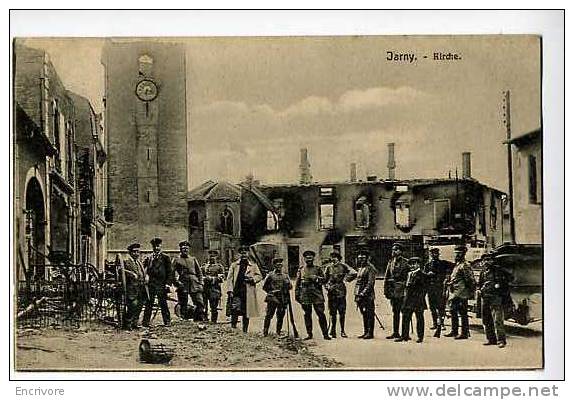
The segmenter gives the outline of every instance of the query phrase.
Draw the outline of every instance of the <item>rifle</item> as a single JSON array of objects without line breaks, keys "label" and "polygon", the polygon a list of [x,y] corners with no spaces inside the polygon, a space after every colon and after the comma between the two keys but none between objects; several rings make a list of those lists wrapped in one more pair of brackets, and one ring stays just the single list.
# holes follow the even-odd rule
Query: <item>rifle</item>
[{"label": "rifle", "polygon": [[291,298],[290,294],[289,293],[288,300],[288,307],[289,319],[291,324],[293,328],[293,332],[294,338],[299,338],[299,334],[296,327],[293,314]]},{"label": "rifle", "polygon": [[124,266],[123,259],[118,253],[116,260],[117,261],[116,265],[118,265],[120,269],[120,277],[122,285],[122,295],[121,304],[117,307],[118,313],[118,328],[122,328],[126,322],[125,319],[126,310],[127,302],[127,287],[126,276]]}]

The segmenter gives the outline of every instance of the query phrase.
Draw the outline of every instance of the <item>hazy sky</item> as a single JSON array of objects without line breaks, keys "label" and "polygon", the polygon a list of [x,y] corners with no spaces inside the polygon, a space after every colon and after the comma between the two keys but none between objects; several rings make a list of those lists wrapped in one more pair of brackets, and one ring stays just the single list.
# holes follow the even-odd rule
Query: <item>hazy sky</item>
[{"label": "hazy sky", "polygon": [[[209,179],[241,180],[251,172],[264,183],[296,182],[298,178],[299,147],[308,147],[313,179],[320,181],[348,179],[350,162],[357,162],[359,178],[371,173],[386,178],[387,142],[396,142],[397,178],[446,177],[449,170],[461,169],[461,152],[472,151],[472,175],[487,184],[506,190],[506,150],[502,143],[506,135],[502,115],[502,90],[510,89],[511,95],[513,136],[519,135],[540,127],[540,52],[538,38],[522,36],[428,37],[382,37],[214,38],[185,39],[188,45],[187,78],[190,189]],[[69,89],[89,98],[97,110],[102,110],[103,84],[103,68],[99,62],[102,39],[72,40],[43,39],[26,41],[29,46],[46,48],[62,80]],[[413,63],[386,61],[387,51],[416,54],[418,60]],[[463,57],[457,61],[432,61],[433,52],[456,52]]]}]

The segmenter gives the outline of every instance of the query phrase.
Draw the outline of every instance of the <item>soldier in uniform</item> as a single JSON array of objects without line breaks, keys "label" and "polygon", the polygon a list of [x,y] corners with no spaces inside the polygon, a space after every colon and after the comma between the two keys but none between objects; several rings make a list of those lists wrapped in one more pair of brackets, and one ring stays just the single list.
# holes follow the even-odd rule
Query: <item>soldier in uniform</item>
[{"label": "soldier in uniform", "polygon": [[145,307],[142,324],[145,328],[149,326],[155,300],[157,296],[161,312],[164,325],[171,326],[171,317],[167,302],[167,296],[174,281],[174,275],[171,263],[170,257],[162,252],[162,238],[155,238],[150,241],[154,253],[145,259],[144,265],[148,278],[148,286],[149,296]]},{"label": "soldier in uniform", "polygon": [[421,260],[419,257],[413,257],[409,259],[411,271],[408,273],[406,285],[404,301],[402,307],[402,333],[401,337],[394,340],[398,342],[411,340],[409,333],[413,312],[416,317],[417,343],[422,343],[424,338],[424,311],[427,307],[425,297],[429,275],[420,268]]},{"label": "soldier in uniform", "polygon": [[[211,322],[217,322],[218,314],[218,307],[222,295],[221,284],[224,281],[225,273],[223,265],[218,262],[217,258],[219,254],[217,250],[211,250],[208,252],[209,256],[208,262],[203,265],[203,291],[204,299],[210,310],[211,316]],[[206,308],[206,317],[207,315],[207,306]]]},{"label": "soldier in uniform", "polygon": [[[455,266],[448,279],[446,284],[448,289],[451,314],[451,332],[445,335],[447,337],[453,337],[456,339],[468,339],[470,335],[469,327],[468,306],[468,299],[474,298],[475,283],[473,273],[469,263],[465,260],[466,250],[466,245],[457,245],[455,248]],[[462,330],[459,335],[459,316]]]},{"label": "soldier in uniform", "polygon": [[357,337],[363,339],[374,339],[375,308],[375,293],[374,289],[376,276],[377,272],[374,266],[369,262],[368,257],[369,252],[365,247],[358,250],[357,265],[358,273],[354,293],[357,306],[361,313],[363,318],[363,334]]},{"label": "soldier in uniform", "polygon": [[435,247],[430,249],[430,259],[425,265],[423,269],[429,276],[427,293],[428,295],[429,306],[432,317],[432,325],[431,329],[441,329],[444,325],[444,318],[446,307],[446,298],[444,294],[444,289],[445,281],[449,276],[454,266],[448,261],[440,259],[440,250]]},{"label": "soldier in uniform", "polygon": [[126,315],[123,328],[127,330],[137,329],[137,325],[144,303],[147,298],[146,289],[146,280],[147,276],[144,269],[143,265],[140,260],[140,249],[141,245],[138,243],[132,243],[127,248],[130,256],[124,260],[123,265],[126,281],[126,297],[127,305]]},{"label": "soldier in uniform", "polygon": [[387,299],[389,299],[392,307],[393,317],[393,333],[386,339],[396,339],[401,337],[400,331],[401,308],[403,303],[405,286],[409,269],[408,260],[402,256],[402,246],[398,243],[394,243],[392,247],[392,254],[391,258],[388,262],[384,278],[384,294]]},{"label": "soldier in uniform", "polygon": [[325,313],[325,306],[322,286],[326,280],[322,268],[314,264],[315,252],[307,249],[303,254],[306,263],[298,269],[295,285],[295,300],[300,303],[304,312],[304,318],[307,336],[304,340],[309,340],[313,338],[313,331],[312,310],[314,309],[317,316],[322,333],[325,340],[332,340],[328,333],[328,328]]},{"label": "soldier in uniform", "polygon": [[183,241],[179,243],[180,251],[180,255],[174,259],[172,264],[174,271],[177,275],[175,282],[179,306],[180,304],[181,316],[184,319],[190,319],[192,316],[188,309],[188,297],[191,297],[194,306],[193,317],[194,321],[202,321],[204,318],[203,279],[203,274],[199,264],[196,258],[189,255],[189,249],[190,245],[188,241]]},{"label": "soldier in uniform", "polygon": [[239,260],[232,263],[228,272],[226,282],[228,298],[231,298],[232,311],[231,312],[231,324],[232,328],[236,328],[239,316],[242,316],[242,324],[243,332],[247,332],[250,318],[259,316],[259,314],[256,291],[256,284],[261,281],[262,276],[258,266],[249,260],[249,248],[246,246],[240,246],[239,251],[240,256]]},{"label": "soldier in uniform", "polygon": [[267,294],[265,301],[267,303],[263,329],[264,336],[268,336],[269,329],[272,318],[276,314],[276,331],[277,335],[281,335],[282,326],[287,306],[288,306],[290,293],[289,292],[292,288],[291,282],[287,274],[283,273],[283,259],[279,257],[273,258],[273,271],[267,275],[263,283],[263,289]]},{"label": "soldier in uniform", "polygon": [[341,337],[346,338],[345,327],[346,301],[346,296],[347,292],[345,282],[350,282],[356,278],[357,272],[351,267],[341,261],[341,255],[337,250],[330,253],[331,259],[325,268],[325,287],[327,291],[328,305],[329,312],[331,319],[331,324],[330,337],[336,338],[336,330],[337,314],[338,312],[341,328]]},{"label": "soldier in uniform", "polygon": [[482,297],[482,319],[487,340],[483,345],[497,345],[501,348],[506,347],[506,337],[504,325],[504,307],[510,295],[509,283],[511,282],[511,275],[494,262],[492,255],[486,254],[483,263],[484,269],[479,276],[477,296]]}]

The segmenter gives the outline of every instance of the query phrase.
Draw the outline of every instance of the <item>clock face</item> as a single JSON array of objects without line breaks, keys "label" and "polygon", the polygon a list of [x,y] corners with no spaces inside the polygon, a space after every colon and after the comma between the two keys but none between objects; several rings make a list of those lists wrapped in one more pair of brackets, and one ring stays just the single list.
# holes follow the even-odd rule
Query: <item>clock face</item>
[{"label": "clock face", "polygon": [[158,93],[157,87],[155,83],[150,80],[146,79],[139,82],[136,87],[136,94],[140,100],[145,101],[152,101],[157,97]]}]

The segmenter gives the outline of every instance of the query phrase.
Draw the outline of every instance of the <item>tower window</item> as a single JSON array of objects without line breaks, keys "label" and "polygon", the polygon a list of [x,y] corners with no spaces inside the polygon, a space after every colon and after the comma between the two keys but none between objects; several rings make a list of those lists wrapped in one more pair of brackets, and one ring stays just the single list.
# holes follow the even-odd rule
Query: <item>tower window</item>
[{"label": "tower window", "polygon": [[138,60],[139,66],[139,74],[145,76],[151,75],[154,61],[152,57],[148,55],[144,54],[145,55],[140,56]]}]

